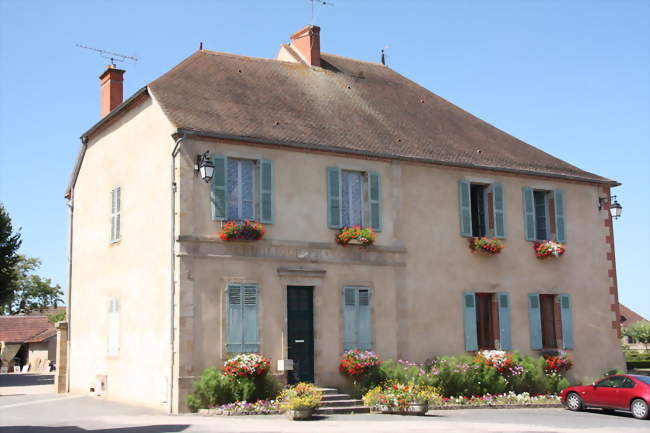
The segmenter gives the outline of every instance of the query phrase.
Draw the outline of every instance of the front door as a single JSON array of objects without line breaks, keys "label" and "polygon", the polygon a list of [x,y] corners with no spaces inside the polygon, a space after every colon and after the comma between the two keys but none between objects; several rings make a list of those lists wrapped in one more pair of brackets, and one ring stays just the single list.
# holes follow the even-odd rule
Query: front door
[{"label": "front door", "polygon": [[293,371],[289,372],[288,379],[289,383],[306,382],[314,383],[314,343],[313,320],[313,287],[299,286],[287,286],[288,350],[288,358],[293,360]]}]

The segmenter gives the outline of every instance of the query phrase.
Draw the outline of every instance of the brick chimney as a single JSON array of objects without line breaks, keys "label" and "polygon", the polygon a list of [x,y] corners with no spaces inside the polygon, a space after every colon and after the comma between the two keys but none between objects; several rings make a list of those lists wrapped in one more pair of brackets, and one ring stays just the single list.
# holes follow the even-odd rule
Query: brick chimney
[{"label": "brick chimney", "polygon": [[311,25],[309,25],[291,35],[291,47],[295,49],[308,64],[314,66],[320,66],[320,27]]},{"label": "brick chimney", "polygon": [[125,70],[118,69],[113,65],[109,65],[106,69],[100,76],[100,111],[101,117],[104,117],[112,111],[112,110],[123,102],[123,77]]}]

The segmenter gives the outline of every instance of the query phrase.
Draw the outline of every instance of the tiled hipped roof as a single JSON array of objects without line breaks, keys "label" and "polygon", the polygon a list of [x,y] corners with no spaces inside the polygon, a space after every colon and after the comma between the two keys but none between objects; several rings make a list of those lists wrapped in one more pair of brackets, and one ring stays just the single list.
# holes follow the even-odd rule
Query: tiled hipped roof
[{"label": "tiled hipped roof", "polygon": [[232,55],[202,50],[197,52],[149,85],[149,89],[176,128],[212,136],[372,156],[423,161],[447,165],[474,167],[614,184],[615,182],[582,170],[515,138],[461,109],[383,65],[349,59],[325,53],[321,54],[322,68],[310,67],[304,64]]},{"label": "tiled hipped roof", "polygon": [[628,326],[636,322],[646,320],[646,319],[626,306],[619,303],[619,307],[620,319],[621,326]]},{"label": "tiled hipped roof", "polygon": [[47,316],[0,316],[0,341],[7,343],[21,343],[40,342],[56,334],[56,330],[53,325],[49,322]]}]

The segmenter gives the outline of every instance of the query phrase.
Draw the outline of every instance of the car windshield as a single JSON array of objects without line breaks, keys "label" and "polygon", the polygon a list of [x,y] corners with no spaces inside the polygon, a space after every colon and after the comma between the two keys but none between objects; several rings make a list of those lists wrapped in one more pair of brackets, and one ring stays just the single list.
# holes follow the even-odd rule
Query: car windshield
[{"label": "car windshield", "polygon": [[645,376],[636,375],[632,376],[637,380],[638,380],[647,385],[650,385],[650,378],[649,376]]}]

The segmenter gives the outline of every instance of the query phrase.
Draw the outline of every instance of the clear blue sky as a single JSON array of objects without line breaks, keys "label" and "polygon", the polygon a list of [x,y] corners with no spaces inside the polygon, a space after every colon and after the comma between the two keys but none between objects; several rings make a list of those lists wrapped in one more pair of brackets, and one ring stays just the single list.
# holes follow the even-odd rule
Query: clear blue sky
[{"label": "clear blue sky", "polygon": [[[468,1],[368,1],[332,0],[335,6],[317,6],[316,24],[320,25],[322,51],[378,62],[381,47],[388,46],[388,66],[472,113],[519,138],[577,166],[624,183],[615,191],[624,207],[622,218],[615,223],[620,300],[650,319],[650,52],[650,4],[647,0],[571,1],[560,0]],[[67,212],[63,196],[79,147],[79,136],[99,119],[99,75],[107,61],[94,53],[74,46],[84,44],[141,57],[137,64],[126,64],[125,95],[130,95],[194,52],[201,40],[211,50],[271,58],[294,31],[311,22],[309,0],[263,1],[56,1],[0,0],[0,197],[23,236],[22,253],[43,259],[42,274],[65,286],[67,279]]]}]

